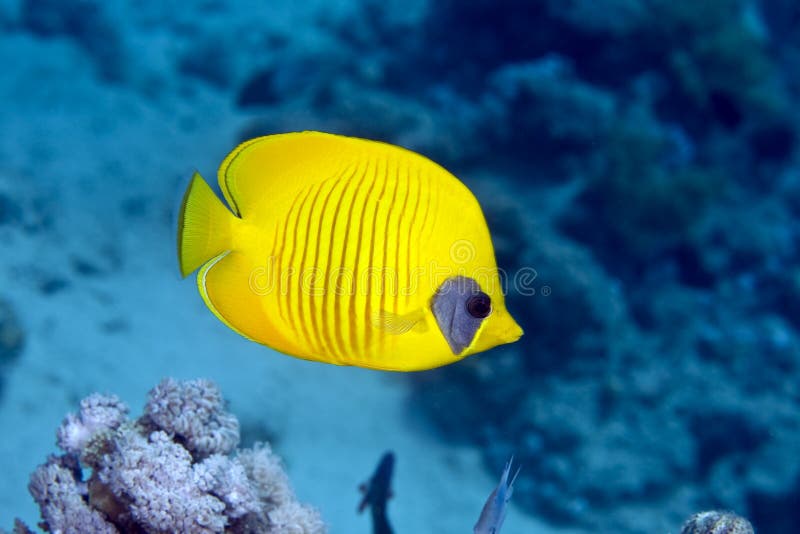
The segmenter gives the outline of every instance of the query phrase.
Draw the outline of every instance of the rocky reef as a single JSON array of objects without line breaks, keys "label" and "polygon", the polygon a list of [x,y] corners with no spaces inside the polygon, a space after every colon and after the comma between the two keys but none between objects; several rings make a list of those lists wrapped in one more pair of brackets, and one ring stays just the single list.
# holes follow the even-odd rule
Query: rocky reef
[{"label": "rocky reef", "polygon": [[525,284],[509,285],[509,309],[519,317],[527,334],[519,344],[455,366],[412,377],[418,408],[429,415],[447,438],[480,446],[491,464],[514,452],[529,476],[518,481],[515,501],[554,522],[617,532],[666,532],[694,509],[719,506],[747,513],[760,533],[796,531],[800,465],[789,444],[800,441],[800,399],[792,385],[800,379],[800,341],[797,318],[800,227],[797,223],[797,110],[788,104],[798,85],[784,63],[798,51],[797,39],[778,40],[779,18],[798,15],[786,5],[720,0],[700,6],[667,2],[541,2],[532,8],[521,2],[472,2],[468,8],[446,1],[431,10],[420,49],[437,50],[426,59],[446,75],[459,98],[476,106],[473,139],[481,139],[479,155],[463,154],[464,169],[483,204],[498,246],[498,261],[511,275],[527,268],[536,275]]}]

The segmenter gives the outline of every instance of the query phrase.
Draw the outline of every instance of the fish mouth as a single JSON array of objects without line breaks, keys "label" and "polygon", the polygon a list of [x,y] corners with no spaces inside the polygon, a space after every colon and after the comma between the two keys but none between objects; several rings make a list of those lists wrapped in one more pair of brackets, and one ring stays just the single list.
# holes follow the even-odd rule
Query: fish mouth
[{"label": "fish mouth", "polygon": [[512,319],[513,325],[502,333],[501,338],[504,343],[512,343],[517,341],[521,338],[524,333],[523,329],[515,322],[514,323]]}]

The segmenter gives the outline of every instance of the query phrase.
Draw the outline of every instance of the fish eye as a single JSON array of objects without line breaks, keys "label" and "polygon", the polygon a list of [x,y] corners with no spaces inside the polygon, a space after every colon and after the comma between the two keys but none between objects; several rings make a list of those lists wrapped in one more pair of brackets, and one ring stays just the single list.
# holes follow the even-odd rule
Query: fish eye
[{"label": "fish eye", "polygon": [[466,302],[466,310],[472,317],[480,319],[486,318],[491,312],[491,300],[489,296],[481,291],[469,297]]}]

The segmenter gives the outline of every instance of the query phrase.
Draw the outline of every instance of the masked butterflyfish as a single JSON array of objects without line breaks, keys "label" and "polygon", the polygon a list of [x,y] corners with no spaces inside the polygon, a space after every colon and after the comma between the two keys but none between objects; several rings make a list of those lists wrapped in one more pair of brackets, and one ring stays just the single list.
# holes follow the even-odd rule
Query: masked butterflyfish
[{"label": "masked butterflyfish", "polygon": [[489,230],[476,198],[461,181],[434,162],[412,151],[385,143],[318,132],[303,132],[263,136],[242,143],[224,159],[217,174],[226,207],[200,175],[195,173],[184,196],[178,223],[178,258],[183,277],[198,269],[197,284],[205,304],[223,323],[246,338],[300,358],[336,364],[399,371],[423,370],[445,365],[498,345],[516,341],[523,332],[506,309]]}]

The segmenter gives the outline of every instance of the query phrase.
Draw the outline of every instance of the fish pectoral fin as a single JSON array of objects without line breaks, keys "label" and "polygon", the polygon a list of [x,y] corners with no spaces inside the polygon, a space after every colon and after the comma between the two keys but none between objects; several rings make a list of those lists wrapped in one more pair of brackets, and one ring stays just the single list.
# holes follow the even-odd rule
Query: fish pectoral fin
[{"label": "fish pectoral fin", "polygon": [[372,316],[371,321],[373,326],[380,329],[389,334],[396,335],[404,334],[412,330],[419,333],[427,331],[427,325],[425,321],[425,313],[421,310],[416,310],[403,315],[385,311],[377,312]]}]

